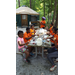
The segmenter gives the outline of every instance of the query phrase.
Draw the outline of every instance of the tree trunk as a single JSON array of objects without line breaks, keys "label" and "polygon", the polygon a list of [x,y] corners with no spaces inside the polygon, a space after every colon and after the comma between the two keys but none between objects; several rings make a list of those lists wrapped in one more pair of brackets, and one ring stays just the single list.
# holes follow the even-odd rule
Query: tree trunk
[{"label": "tree trunk", "polygon": [[44,18],[45,16],[45,0],[44,1]]},{"label": "tree trunk", "polygon": [[48,25],[49,23],[49,11],[48,13]]},{"label": "tree trunk", "polygon": [[31,7],[31,0],[30,1],[30,9]]},{"label": "tree trunk", "polygon": [[52,6],[52,0],[51,1],[51,7],[50,18],[50,24],[51,22],[51,18]]},{"label": "tree trunk", "polygon": [[57,3],[56,0],[55,1],[55,6],[54,13],[52,21],[54,23],[56,12],[56,7]]},{"label": "tree trunk", "polygon": [[18,4],[20,8],[20,0],[18,0]]},{"label": "tree trunk", "polygon": [[59,26],[58,25],[58,14],[57,12],[56,20],[55,27]]}]

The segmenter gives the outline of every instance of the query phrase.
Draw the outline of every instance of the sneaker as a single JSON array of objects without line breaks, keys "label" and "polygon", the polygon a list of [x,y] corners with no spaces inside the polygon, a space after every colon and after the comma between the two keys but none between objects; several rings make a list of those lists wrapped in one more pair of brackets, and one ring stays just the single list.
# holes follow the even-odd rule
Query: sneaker
[{"label": "sneaker", "polygon": [[27,62],[26,59],[24,59],[22,60],[26,63]]},{"label": "sneaker", "polygon": [[30,60],[27,59],[26,62],[30,63]]},{"label": "sneaker", "polygon": [[54,71],[57,66],[55,65],[51,67],[50,70],[51,72]]},{"label": "sneaker", "polygon": [[56,62],[54,63],[58,62],[58,58],[56,59],[55,60],[54,62]]},{"label": "sneaker", "polygon": [[58,62],[58,58],[57,57],[56,62]]}]

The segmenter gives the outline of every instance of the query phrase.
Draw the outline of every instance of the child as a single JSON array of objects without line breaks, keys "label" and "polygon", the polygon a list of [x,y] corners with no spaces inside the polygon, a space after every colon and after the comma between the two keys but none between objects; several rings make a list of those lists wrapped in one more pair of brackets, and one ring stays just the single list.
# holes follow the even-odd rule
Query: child
[{"label": "child", "polygon": [[24,43],[23,36],[23,31],[18,31],[18,40],[17,38],[18,46],[18,50],[21,52],[26,54],[26,58],[24,58],[24,61],[30,63],[30,60],[26,59],[29,57],[29,52],[25,49],[27,49],[26,43],[27,44],[30,42]]},{"label": "child", "polygon": [[35,34],[34,25],[32,23],[30,30],[30,31],[32,34],[33,36]]},{"label": "child", "polygon": [[[24,34],[23,38],[25,43],[26,43],[32,39],[32,37],[36,36],[31,34],[33,33],[30,32],[30,28],[28,27],[27,26],[26,31]],[[34,47],[29,46],[28,49],[29,49],[29,53],[32,52],[33,48]],[[31,54],[29,55],[33,55],[35,54]]]}]

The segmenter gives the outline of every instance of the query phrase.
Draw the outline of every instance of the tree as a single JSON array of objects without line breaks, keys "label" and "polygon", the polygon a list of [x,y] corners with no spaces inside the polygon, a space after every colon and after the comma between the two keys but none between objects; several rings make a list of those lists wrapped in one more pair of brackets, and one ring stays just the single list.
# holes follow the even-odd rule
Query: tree
[{"label": "tree", "polygon": [[45,16],[45,0],[44,1],[44,18]]},{"label": "tree", "polygon": [[31,7],[31,0],[30,1],[30,9]]},{"label": "tree", "polygon": [[56,18],[55,27],[59,26],[58,25],[58,12]]},{"label": "tree", "polygon": [[20,8],[20,0],[18,0],[18,4]]},{"label": "tree", "polygon": [[57,3],[56,0],[55,0],[55,4],[54,13],[52,21],[54,23],[56,12],[56,7]]}]

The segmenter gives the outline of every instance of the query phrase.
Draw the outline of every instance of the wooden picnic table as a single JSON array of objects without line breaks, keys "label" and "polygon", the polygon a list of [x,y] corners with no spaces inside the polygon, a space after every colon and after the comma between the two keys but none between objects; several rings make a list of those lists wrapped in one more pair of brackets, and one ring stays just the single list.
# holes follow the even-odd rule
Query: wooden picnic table
[{"label": "wooden picnic table", "polygon": [[[44,59],[44,49],[45,47],[50,48],[52,47],[48,45],[43,45],[39,46],[30,44],[27,45],[30,46],[35,47],[35,54],[34,58],[36,58],[38,54],[42,54],[42,59],[43,57]],[[41,52],[37,52],[37,47],[41,47],[42,49],[42,53]]]},{"label": "wooden picnic table", "polygon": [[[42,43],[42,45],[40,46],[36,45],[38,44],[29,43],[28,46],[36,47],[35,48],[35,54],[34,58],[36,58],[38,54],[42,54],[42,59],[43,57],[44,59],[44,49],[45,47],[50,48],[51,48],[51,43],[49,44]],[[37,50],[37,47],[41,47],[42,49],[42,53],[41,52],[37,52],[38,48]],[[33,40],[32,38],[31,40]],[[42,36],[41,35],[41,37],[42,37]]]}]

